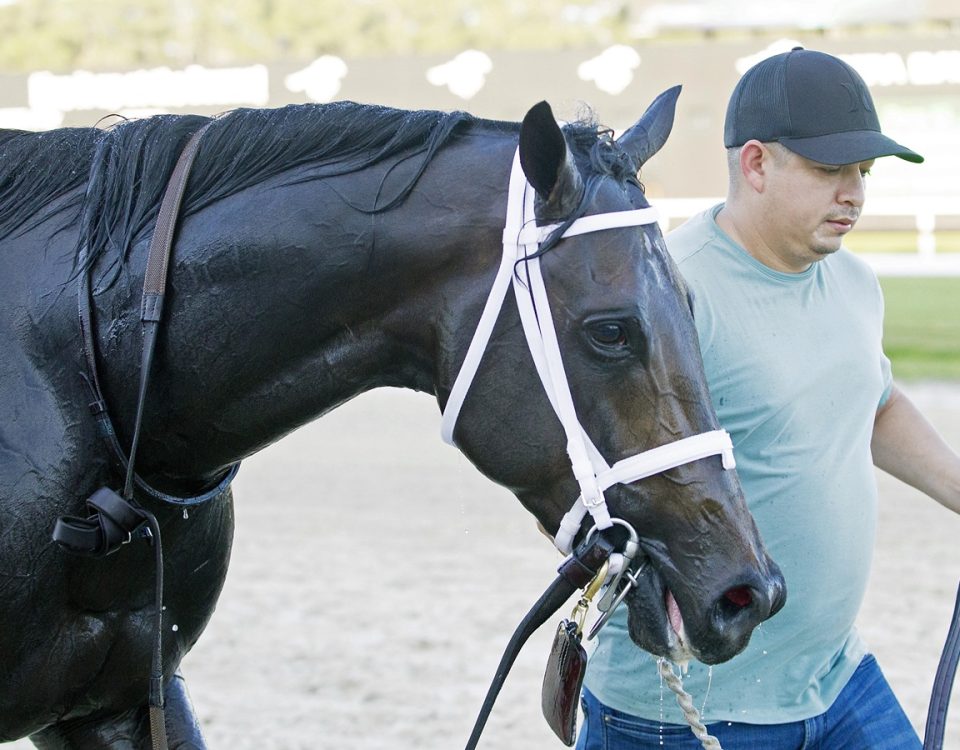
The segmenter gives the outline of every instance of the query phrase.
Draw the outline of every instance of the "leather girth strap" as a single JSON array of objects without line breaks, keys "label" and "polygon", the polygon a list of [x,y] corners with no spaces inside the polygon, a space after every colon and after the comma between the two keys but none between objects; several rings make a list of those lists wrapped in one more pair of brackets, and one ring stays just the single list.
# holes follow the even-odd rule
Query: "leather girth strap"
[{"label": "leather girth strap", "polygon": [[580,545],[558,570],[559,575],[521,621],[507,645],[467,743],[466,750],[475,750],[489,715],[508,674],[522,647],[533,633],[565,603],[574,592],[587,586],[598,573],[615,548],[600,534],[595,534],[590,540]]}]

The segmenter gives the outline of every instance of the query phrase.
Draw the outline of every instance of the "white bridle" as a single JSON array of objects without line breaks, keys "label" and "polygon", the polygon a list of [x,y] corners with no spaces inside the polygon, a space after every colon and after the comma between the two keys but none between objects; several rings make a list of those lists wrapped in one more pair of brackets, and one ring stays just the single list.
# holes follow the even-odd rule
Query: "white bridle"
[{"label": "white bridle", "polygon": [[[529,185],[520,165],[519,148],[514,159],[510,179],[501,263],[467,354],[452,388],[442,416],[441,433],[445,442],[454,445],[453,432],[467,393],[472,383],[512,280],[523,329],[535,366],[550,402],[562,425],[567,439],[567,451],[581,494],[564,518],[555,537],[555,544],[565,555],[571,551],[573,540],[587,512],[591,514],[597,527],[602,530],[613,525],[604,496],[604,490],[617,483],[629,483],[705,457],[721,455],[724,469],[735,468],[731,438],[723,429],[694,435],[641,453],[608,465],[584,430],[577,417],[563,364],[538,258],[534,256],[541,242],[561,225],[536,226],[534,211],[535,190]],[[605,229],[654,224],[657,220],[655,208],[646,208],[591,215],[576,219],[563,234],[564,238]],[[528,289],[513,271],[518,260],[527,263]]]}]

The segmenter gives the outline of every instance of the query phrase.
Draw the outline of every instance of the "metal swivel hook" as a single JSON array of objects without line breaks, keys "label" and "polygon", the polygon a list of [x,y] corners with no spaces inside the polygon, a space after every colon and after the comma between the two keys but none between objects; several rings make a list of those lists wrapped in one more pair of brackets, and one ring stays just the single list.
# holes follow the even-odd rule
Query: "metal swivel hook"
[{"label": "metal swivel hook", "polygon": [[[623,601],[630,590],[638,584],[637,577],[647,564],[648,559],[644,557],[640,562],[636,570],[631,570],[634,560],[640,551],[639,536],[633,527],[627,522],[618,518],[613,518],[613,524],[623,526],[627,531],[629,536],[622,552],[623,562],[618,573],[607,586],[604,594],[597,606],[602,614],[593,625],[586,639],[591,640],[609,620],[616,609]],[[596,525],[587,534],[588,541],[597,530]]]}]

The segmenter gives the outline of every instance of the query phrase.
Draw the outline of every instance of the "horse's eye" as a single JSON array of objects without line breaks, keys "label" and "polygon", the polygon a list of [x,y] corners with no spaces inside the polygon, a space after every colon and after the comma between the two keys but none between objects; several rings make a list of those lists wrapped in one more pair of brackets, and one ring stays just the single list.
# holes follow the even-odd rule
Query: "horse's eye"
[{"label": "horse's eye", "polygon": [[618,322],[610,321],[594,323],[590,328],[591,336],[596,343],[604,347],[617,348],[626,346],[628,342],[627,332],[625,326]]}]

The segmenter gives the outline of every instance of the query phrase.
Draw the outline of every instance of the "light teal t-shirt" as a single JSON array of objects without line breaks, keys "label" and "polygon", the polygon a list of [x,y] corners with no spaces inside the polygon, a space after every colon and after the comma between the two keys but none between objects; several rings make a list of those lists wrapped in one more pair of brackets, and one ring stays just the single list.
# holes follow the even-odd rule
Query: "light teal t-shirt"
[{"label": "light teal t-shirt", "polygon": [[[667,245],[694,295],[695,320],[712,399],[722,426],[731,434],[742,487],[766,546],[785,576],[788,594],[784,609],[757,629],[744,653],[711,669],[694,661],[683,681],[698,708],[705,698],[704,721],[724,720],[763,724],[803,720],[827,711],[865,654],[865,647],[853,627],[868,579],[875,533],[877,495],[870,445],[874,416],[891,389],[890,365],[881,348],[883,301],[877,278],[867,265],[843,248],[799,274],[781,273],[764,266],[728,237],[715,223],[719,205],[685,223],[667,237]],[[605,705],[655,721],[685,723],[669,691],[662,692],[655,659],[631,643],[626,631],[626,607],[622,608],[598,637],[599,642],[590,659],[585,684]]]}]

